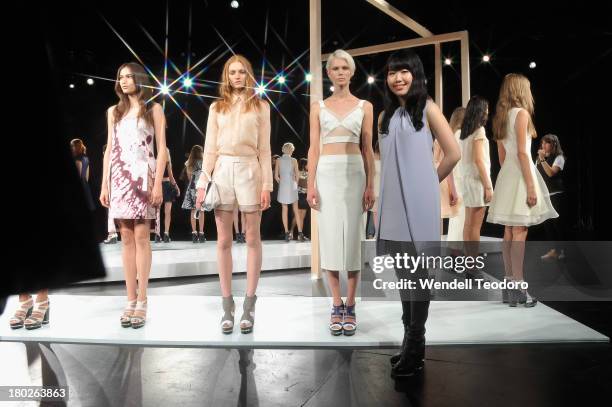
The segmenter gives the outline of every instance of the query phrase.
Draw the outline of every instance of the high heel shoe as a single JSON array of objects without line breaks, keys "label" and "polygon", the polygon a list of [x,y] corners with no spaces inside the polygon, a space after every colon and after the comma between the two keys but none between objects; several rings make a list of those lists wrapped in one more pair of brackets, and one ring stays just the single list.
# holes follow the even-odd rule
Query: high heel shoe
[{"label": "high heel shoe", "polygon": [[105,244],[116,244],[118,240],[118,235],[115,233],[113,233],[108,235],[107,239],[102,242]]},{"label": "high heel shoe", "polygon": [[128,301],[127,305],[122,314],[120,318],[121,326],[125,328],[129,328],[131,325],[131,318],[135,310],[137,301],[135,300],[131,300],[133,301]]},{"label": "high heel shoe", "polygon": [[245,334],[252,333],[254,325],[255,307],[257,296],[253,295],[252,297],[246,296],[244,301],[243,308],[243,314],[240,320],[240,325],[241,333]]},{"label": "high heel shoe", "polygon": [[163,238],[163,242],[166,243],[170,243],[171,241],[171,237],[170,239],[169,233],[165,232]]},{"label": "high heel shoe", "polygon": [[34,308],[30,316],[25,320],[24,325],[27,330],[31,330],[40,328],[41,326],[49,323],[49,299],[41,302],[34,302]]},{"label": "high heel shoe", "polygon": [[234,327],[235,305],[232,294],[227,297],[222,297],[222,305],[224,313],[222,317],[221,324],[222,332],[225,334],[232,334]]},{"label": "high heel shoe", "polygon": [[346,305],[345,310],[344,317],[342,325],[342,329],[345,336],[351,336],[355,334],[357,327],[355,308],[356,304],[351,305]]},{"label": "high heel shoe", "polygon": [[334,336],[338,336],[342,334],[343,330],[343,323],[345,310],[345,306],[342,301],[341,304],[337,306],[332,304],[332,309],[329,327],[330,333]]},{"label": "high heel shoe", "polygon": [[135,329],[140,328],[144,326],[146,322],[147,300],[143,301],[137,301],[134,313],[130,319],[131,327]]},{"label": "high heel shoe", "polygon": [[19,302],[19,308],[15,311],[14,315],[9,322],[11,329],[18,329],[24,327],[24,321],[32,314],[33,308],[33,299],[30,297],[28,300]]},{"label": "high heel shoe", "polygon": [[392,366],[391,373],[392,378],[400,378],[411,377],[421,373],[424,367],[425,345],[425,338],[423,336],[419,338],[412,338],[412,337],[405,341],[402,347],[400,359]]}]

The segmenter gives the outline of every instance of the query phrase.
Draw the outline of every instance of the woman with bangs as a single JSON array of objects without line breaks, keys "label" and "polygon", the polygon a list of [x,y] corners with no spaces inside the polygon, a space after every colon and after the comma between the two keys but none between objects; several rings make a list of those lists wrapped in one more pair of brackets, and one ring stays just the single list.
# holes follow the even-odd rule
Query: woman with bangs
[{"label": "woman with bangs", "polygon": [[260,231],[261,213],[270,207],[270,193],[273,187],[270,140],[270,105],[256,96],[254,89],[256,85],[251,63],[242,55],[234,55],[225,62],[219,89],[219,99],[210,106],[204,147],[203,170],[197,185],[197,195],[196,208],[200,207],[205,198],[205,189],[209,180],[213,180],[219,192],[220,203],[215,209],[215,219],[218,233],[217,252],[223,312],[221,327],[223,334],[233,333],[235,306],[231,290],[233,265],[232,256],[232,240],[233,212],[237,208],[246,215],[247,270],[247,286],[239,328],[244,335],[252,332],[254,326],[256,291],[262,265],[262,249]]},{"label": "woman with bangs", "polygon": [[[149,236],[151,220],[156,219],[157,209],[162,203],[162,180],[167,160],[166,156],[167,152],[165,135],[166,123],[161,105],[151,101],[153,89],[150,85],[149,77],[142,66],[136,63],[125,63],[118,69],[115,90],[120,102],[110,107],[107,112],[108,136],[107,149],[104,156],[104,167],[100,201],[102,205],[109,208],[109,217],[119,222],[122,239],[122,256],[128,300],[128,304],[120,318],[122,327],[140,328],[145,325],[147,305],[147,289],[152,259],[152,254]],[[158,153],[157,161],[154,154],[155,149]]]},{"label": "woman with bangs", "polygon": [[[389,255],[394,258],[406,254],[413,256],[428,249],[430,242],[440,242],[440,183],[448,176],[460,158],[460,151],[451,129],[440,109],[427,95],[426,78],[421,60],[412,50],[403,50],[391,54],[386,66],[385,108],[379,117],[378,124],[381,161],[381,174],[379,202],[379,226],[377,232],[377,256]],[[428,278],[428,269],[420,268],[406,273],[398,274],[398,278],[414,280],[417,288],[400,290],[404,336],[400,352],[391,357],[392,377],[409,377],[418,373],[424,368],[425,342],[425,328],[430,302],[429,290],[420,288],[418,280]],[[433,137],[440,145],[443,155],[436,169],[433,164]]]},{"label": "woman with bangs", "polygon": [[[510,73],[506,76],[502,83],[493,121],[493,135],[496,140],[501,168],[496,181],[493,198],[490,204],[487,222],[505,225],[504,236],[503,255],[506,280],[522,283],[524,278],[523,264],[528,227],[558,216],[551,203],[547,186],[531,160],[531,141],[538,136],[533,121],[534,103],[529,80],[523,75]],[[508,302],[510,307],[515,307],[519,304],[532,308],[538,301],[528,293],[526,289],[504,291],[504,302]]]}]

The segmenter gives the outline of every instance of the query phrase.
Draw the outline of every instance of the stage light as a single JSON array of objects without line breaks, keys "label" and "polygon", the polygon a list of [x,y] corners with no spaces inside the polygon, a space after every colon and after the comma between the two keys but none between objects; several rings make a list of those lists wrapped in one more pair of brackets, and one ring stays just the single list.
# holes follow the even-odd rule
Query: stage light
[{"label": "stage light", "polygon": [[72,89],[76,88],[75,87],[75,85],[71,83],[70,85],[69,83],[69,88]]},{"label": "stage light", "polygon": [[279,77],[278,75],[277,82],[280,84],[285,84],[286,80],[285,76],[281,75]]},{"label": "stage light", "polygon": [[486,63],[490,62],[490,58],[491,59],[489,55],[484,55],[482,59],[484,63],[485,62]]},{"label": "stage light", "polygon": [[94,80],[92,78],[88,78],[86,82],[87,82],[87,84],[91,86],[92,85],[94,84]]},{"label": "stage light", "polygon": [[332,92],[334,92],[335,89],[334,86],[330,86],[329,90]]},{"label": "stage light", "polygon": [[305,80],[308,82],[311,82],[312,80],[312,75],[311,73],[307,73],[305,76]]},{"label": "stage light", "polygon": [[449,58],[445,58],[444,63],[447,67],[448,66],[452,65],[452,60]]},{"label": "stage light", "polygon": [[161,93],[165,95],[169,94],[170,92],[170,90],[168,86],[166,85],[162,85],[161,88]]},{"label": "stage light", "polygon": [[535,69],[537,65],[536,66],[536,62],[532,61],[529,65],[529,68],[534,69]]},{"label": "stage light", "polygon": [[191,78],[188,77],[184,79],[183,84],[187,89],[193,85],[193,82]]},{"label": "stage light", "polygon": [[255,90],[258,95],[262,95],[265,94],[266,90],[266,88],[264,84],[259,84],[256,88]]},{"label": "stage light", "polygon": [[372,76],[368,76],[367,81],[368,84],[373,84],[375,82],[375,78]]},{"label": "stage light", "polygon": [[239,6],[240,5],[238,1],[234,0],[230,2],[230,6],[235,9],[237,9]]}]

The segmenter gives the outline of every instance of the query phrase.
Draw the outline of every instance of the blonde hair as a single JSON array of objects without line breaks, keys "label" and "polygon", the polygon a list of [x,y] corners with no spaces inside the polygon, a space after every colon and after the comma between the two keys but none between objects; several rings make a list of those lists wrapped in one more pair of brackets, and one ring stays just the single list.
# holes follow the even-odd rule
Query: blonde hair
[{"label": "blonde hair", "polygon": [[283,154],[289,154],[296,150],[295,149],[294,144],[290,142],[288,142],[283,144],[282,149]]},{"label": "blonde hair", "polygon": [[449,124],[454,134],[457,130],[460,130],[462,126],[464,120],[466,109],[467,108],[461,107],[457,107],[453,112],[450,119],[450,123]]},{"label": "blonde hair", "polygon": [[256,83],[252,66],[250,62],[242,55],[236,54],[231,57],[225,62],[221,78],[221,83],[219,86],[219,94],[220,98],[215,105],[215,110],[220,113],[224,113],[230,110],[232,103],[232,88],[229,76],[229,68],[232,63],[237,62],[241,63],[247,72],[245,87],[245,93],[246,97],[245,106],[246,106],[245,111],[258,110],[260,101],[255,92]]},{"label": "blonde hair", "polygon": [[526,77],[520,74],[511,73],[506,75],[501,85],[498,102],[497,102],[495,115],[493,119],[493,135],[495,140],[502,140],[506,138],[509,111],[513,108],[523,108],[529,113],[528,132],[532,138],[537,138],[537,133],[533,122],[534,108],[534,100],[530,88],[530,82]]},{"label": "blonde hair", "polygon": [[338,49],[331,54],[329,56],[326,63],[326,70],[329,70],[331,68],[332,60],[335,58],[343,59],[348,63],[350,71],[354,74],[356,70],[355,62],[353,58],[349,53],[342,49]]}]

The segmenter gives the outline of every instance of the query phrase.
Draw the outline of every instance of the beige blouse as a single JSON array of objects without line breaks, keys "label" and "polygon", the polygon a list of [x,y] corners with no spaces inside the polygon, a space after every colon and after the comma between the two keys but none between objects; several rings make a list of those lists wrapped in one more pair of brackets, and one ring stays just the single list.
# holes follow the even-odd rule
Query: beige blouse
[{"label": "beige blouse", "polygon": [[203,170],[198,183],[198,188],[203,187],[208,180],[208,175],[212,175],[218,155],[257,157],[261,168],[262,182],[262,191],[273,191],[273,182],[271,162],[270,129],[270,108],[267,102],[260,103],[260,108],[256,111],[243,111],[244,101],[238,97],[229,111],[224,113],[216,111],[216,101],[210,106],[204,147]]}]

